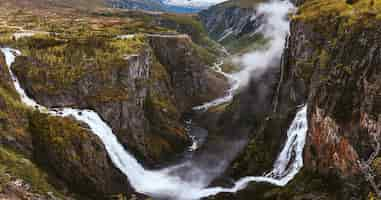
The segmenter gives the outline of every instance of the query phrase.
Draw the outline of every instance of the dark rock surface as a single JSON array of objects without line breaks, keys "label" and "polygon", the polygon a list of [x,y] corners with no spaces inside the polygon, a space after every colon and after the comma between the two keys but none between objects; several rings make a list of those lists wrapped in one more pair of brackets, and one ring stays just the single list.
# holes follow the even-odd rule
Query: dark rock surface
[{"label": "dark rock surface", "polygon": [[224,95],[226,90],[230,87],[227,83],[226,78],[207,67],[207,63],[202,59],[202,55],[197,51],[196,47],[188,36],[185,35],[180,38],[178,37],[172,37],[150,36],[150,44],[158,60],[166,69],[170,73],[171,80],[170,80],[174,90],[176,101],[182,110],[189,110],[192,106],[201,104],[207,102]]}]

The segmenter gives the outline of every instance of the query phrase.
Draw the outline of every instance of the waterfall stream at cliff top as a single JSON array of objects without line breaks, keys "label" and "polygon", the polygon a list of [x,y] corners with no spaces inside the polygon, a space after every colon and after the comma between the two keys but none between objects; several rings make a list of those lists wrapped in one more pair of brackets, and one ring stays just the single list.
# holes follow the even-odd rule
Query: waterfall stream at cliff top
[{"label": "waterfall stream at cliff top", "polygon": [[[161,198],[179,200],[195,200],[225,192],[234,193],[244,188],[251,182],[265,182],[280,186],[286,185],[299,171],[303,165],[303,159],[302,154],[305,142],[307,128],[307,110],[306,106],[302,107],[298,112],[288,131],[286,144],[277,159],[271,172],[264,176],[256,176],[244,177],[234,183],[234,187],[230,188],[218,187],[212,187],[208,188],[209,182],[202,176],[207,176],[207,173],[198,172],[191,166],[186,169],[190,171],[195,170],[196,178],[188,180],[178,175],[177,171],[189,163],[186,162],[167,168],[160,170],[147,170],[121,145],[110,127],[96,112],[89,110],[76,109],[70,108],[50,109],[40,105],[26,94],[15,75],[11,69],[12,64],[17,56],[22,53],[17,50],[6,48],[0,48],[5,56],[7,65],[13,81],[15,88],[19,94],[23,103],[32,108],[37,109],[44,113],[59,117],[73,117],[77,120],[83,122],[88,125],[92,132],[98,136],[104,144],[108,154],[114,165],[126,175],[132,187],[138,192],[157,198]],[[282,22],[268,23],[269,26],[277,24],[287,23],[286,16],[292,6],[289,2],[283,1],[273,1],[264,5],[258,9],[266,11],[264,14],[268,14],[269,21],[274,20],[283,20]],[[262,52],[257,52],[257,57],[264,56],[260,58],[268,61],[261,61],[262,64],[269,62],[281,52],[284,45],[284,41],[287,34],[286,30],[282,30],[282,34],[270,34],[271,38],[270,47]],[[275,31],[277,27],[263,27],[264,33],[272,30]],[[275,15],[283,17],[275,17],[269,12],[275,12],[273,8],[280,8]],[[247,74],[253,70],[246,70]]]}]

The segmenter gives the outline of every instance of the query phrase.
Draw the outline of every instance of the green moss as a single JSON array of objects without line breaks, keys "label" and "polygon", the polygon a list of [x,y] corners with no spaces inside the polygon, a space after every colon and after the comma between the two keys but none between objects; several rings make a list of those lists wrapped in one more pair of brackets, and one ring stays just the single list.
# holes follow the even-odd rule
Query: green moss
[{"label": "green moss", "polygon": [[200,59],[208,65],[211,66],[215,63],[217,59],[217,55],[216,55],[204,48],[194,43],[190,43],[192,44],[192,47],[197,54]]},{"label": "green moss", "polygon": [[352,68],[350,66],[342,65],[344,64],[339,64],[335,66],[337,67],[336,68],[340,70],[342,70],[348,75],[352,75]]},{"label": "green moss", "polygon": [[63,38],[50,36],[38,36],[23,39],[16,44],[26,57],[17,59],[19,68],[15,66],[15,71],[27,70],[21,74],[25,74],[27,79],[33,81],[32,89],[37,93],[58,94],[67,89],[71,89],[77,82],[90,73],[98,73],[100,80],[107,78],[112,70],[116,68],[122,68],[128,66],[125,57],[129,55],[137,53],[146,45],[144,36],[138,34],[135,38],[126,39],[110,38],[97,35],[91,35],[84,37]]},{"label": "green moss", "polygon": [[163,112],[163,110],[170,115],[172,114],[170,113],[177,113],[177,109],[175,105],[171,100],[172,99],[154,88],[158,86],[154,86],[159,82],[166,82],[171,79],[170,78],[170,77],[164,66],[162,65],[155,59],[152,66],[150,73],[150,84],[152,88],[149,92],[149,97],[147,101],[148,108],[155,110],[155,112]]},{"label": "green moss", "polygon": [[381,177],[381,157],[378,157],[373,161],[372,166],[372,167],[377,175],[377,176]]},{"label": "green moss", "polygon": [[298,60],[296,63],[296,69],[298,70],[297,73],[298,77],[302,78],[306,83],[309,83],[313,74],[314,68],[314,63],[308,60]]},{"label": "green moss", "polygon": [[20,101],[18,97],[14,97],[16,96],[10,91],[2,87],[0,87],[0,95],[1,101],[3,101],[5,103],[7,107],[17,110],[26,110],[26,106]]},{"label": "green moss", "polygon": [[164,66],[162,66],[155,58],[151,70],[148,95],[145,101],[144,108],[148,120],[149,120],[151,129],[148,136],[143,139],[149,151],[150,156],[156,160],[169,160],[168,155],[173,155],[173,153],[182,151],[187,139],[184,128],[179,122],[181,116],[177,107],[176,106],[174,98],[164,91],[157,88],[164,87],[160,84],[167,84],[170,79],[170,77]]},{"label": "green moss", "polygon": [[173,23],[178,28],[172,27],[171,26],[173,25],[167,26],[170,28],[176,28],[174,29],[178,32],[183,33],[190,35],[195,42],[201,45],[203,44],[201,43],[207,40],[207,33],[204,27],[199,19],[195,15],[175,14],[163,14],[161,17],[164,19],[169,21]]},{"label": "green moss", "polygon": [[35,111],[30,114],[30,130],[34,135],[35,138],[40,142],[51,145],[50,147],[60,152],[64,153],[66,146],[72,145],[71,142],[77,140],[86,139],[87,134],[87,130],[81,126],[76,122],[72,119],[68,118],[62,118],[46,115],[48,114],[43,114],[37,111]]},{"label": "green moss", "polygon": [[[16,141],[24,145],[29,143],[28,139],[29,135],[26,130],[28,125],[27,118],[28,109],[20,100],[17,93],[10,85],[10,83],[0,78],[0,142],[4,137],[7,140],[11,139]],[[16,148],[18,147],[12,146],[6,146],[12,148]]]},{"label": "green moss", "polygon": [[323,49],[320,54],[319,59],[319,64],[321,69],[325,69],[328,65],[330,60],[330,55]]},{"label": "green moss", "polygon": [[49,182],[49,176],[45,172],[41,170],[34,164],[31,161],[20,154],[0,146],[0,193],[1,191],[1,185],[6,183],[10,181],[9,176],[6,175],[7,173],[14,177],[22,179],[28,183],[32,186],[32,192],[39,193],[45,195],[49,192],[53,192],[55,196],[59,197],[62,196],[59,192],[57,192],[53,186]]},{"label": "green moss", "polygon": [[[331,21],[340,21],[342,26],[338,29],[344,30],[341,32],[344,33],[346,29],[352,29],[355,27],[361,28],[375,26],[377,21],[381,20],[381,2],[377,0],[360,0],[356,3],[352,5],[347,3],[343,0],[312,0],[308,1],[302,5],[294,19],[301,20],[308,22],[317,23],[325,23],[326,25]],[[320,31],[324,31],[324,29]]]},{"label": "green moss", "polygon": [[8,45],[12,43],[13,42],[12,38],[12,34],[8,33],[3,33],[5,34],[0,33],[0,44],[3,45]]},{"label": "green moss", "polygon": [[128,100],[128,92],[127,88],[123,87],[103,87],[94,94],[90,94],[90,95],[86,97],[90,102],[94,102],[95,104],[99,103],[118,102],[124,101]]},{"label": "green moss", "polygon": [[259,50],[265,48],[269,41],[269,38],[264,37],[262,34],[255,34],[254,36],[250,35],[245,35],[241,37],[238,38],[234,37],[228,37],[224,39],[224,40],[220,42],[231,52],[233,52],[237,54],[242,54],[257,50]]}]

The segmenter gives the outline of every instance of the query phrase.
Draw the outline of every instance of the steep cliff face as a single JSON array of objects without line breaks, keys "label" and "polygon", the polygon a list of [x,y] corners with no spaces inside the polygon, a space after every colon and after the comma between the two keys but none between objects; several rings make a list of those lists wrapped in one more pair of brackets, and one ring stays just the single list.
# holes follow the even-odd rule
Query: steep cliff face
[{"label": "steep cliff face", "polygon": [[192,44],[190,37],[186,35],[172,37],[172,36],[165,37],[161,36],[150,36],[150,44],[153,49],[158,60],[166,69],[168,71],[171,78],[171,85],[173,85],[175,96],[178,103],[182,110],[189,110],[192,106],[201,104],[207,102],[224,95],[225,91],[229,88],[229,86],[225,77],[217,73],[207,66],[208,54],[203,54],[201,47]]},{"label": "steep cliff face", "polygon": [[[273,121],[281,117],[276,129],[282,127],[286,128],[290,118],[292,118],[295,106],[306,101],[308,105],[308,112],[309,128],[304,155],[305,167],[299,175],[285,188],[278,188],[260,184],[252,184],[247,190],[236,195],[235,199],[246,199],[255,193],[256,199],[313,199],[317,198],[328,199],[354,199],[375,198],[379,189],[377,185],[379,179],[378,170],[379,162],[380,124],[380,97],[381,93],[380,80],[381,59],[380,52],[380,2],[363,0],[351,5],[343,1],[323,1],[315,0],[305,2],[294,17],[291,26],[291,33],[284,55],[281,69],[274,74],[279,74],[279,90],[274,86],[272,111],[266,110],[264,116],[255,113],[246,117],[253,119],[263,119],[259,123],[249,146],[245,149],[243,155],[234,163],[231,171],[233,175],[244,170],[245,174],[260,174],[264,172],[257,169],[260,165],[262,170],[269,169],[273,160],[269,162],[283,142],[273,146],[274,142],[261,143],[260,137],[283,138],[280,131],[266,131],[275,127]],[[237,97],[231,109],[237,110],[239,103],[243,101],[243,97]],[[274,72],[268,71],[263,78],[267,77]],[[233,197],[220,197],[225,200]],[[240,95],[249,94],[248,90]],[[260,102],[254,99],[253,104]],[[252,83],[249,88],[255,87]],[[273,155],[267,156],[272,151]],[[237,116],[243,116],[238,112]],[[240,126],[245,123],[239,122]]]},{"label": "steep cliff face", "polygon": [[[368,160],[369,156],[376,150],[372,147],[380,142],[379,129],[380,125],[380,103],[379,99],[381,94],[380,79],[381,59],[380,42],[380,4],[372,1],[359,1],[352,6],[343,2],[328,1],[324,3],[320,1],[308,1],[301,8],[292,27],[292,33],[290,41],[289,66],[295,65],[298,72],[308,86],[309,96],[308,95],[310,127],[305,155],[307,167],[318,171],[323,174],[337,174],[341,177],[352,177],[360,173],[359,161]],[[315,6],[320,6],[323,11],[316,16]],[[332,15],[339,15],[333,20]]]}]

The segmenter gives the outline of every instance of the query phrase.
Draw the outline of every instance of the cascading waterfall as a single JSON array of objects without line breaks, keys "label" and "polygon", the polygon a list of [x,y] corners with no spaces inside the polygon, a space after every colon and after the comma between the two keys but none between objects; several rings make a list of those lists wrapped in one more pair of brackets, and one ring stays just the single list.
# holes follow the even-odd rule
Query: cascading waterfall
[{"label": "cascading waterfall", "polygon": [[[131,185],[136,191],[153,197],[180,200],[196,200],[205,197],[211,196],[223,192],[234,193],[245,188],[251,182],[267,182],[275,185],[282,186],[286,185],[299,171],[303,165],[303,159],[302,154],[305,142],[307,128],[307,106],[302,107],[298,112],[288,131],[286,144],[277,159],[271,172],[264,176],[255,176],[245,177],[238,180],[232,188],[216,187],[207,188],[208,184],[201,178],[191,181],[182,179],[173,172],[185,165],[184,163],[168,168],[160,170],[147,170],[128,152],[124,148],[118,141],[109,125],[104,122],[96,112],[89,110],[85,110],[69,108],[53,109],[46,108],[27,96],[20,84],[11,67],[16,57],[22,53],[17,50],[6,48],[0,48],[5,56],[8,69],[14,83],[15,88],[19,94],[23,103],[44,113],[59,117],[73,117],[77,120],[83,122],[89,126],[92,132],[98,136],[105,146],[106,150],[114,165],[122,171],[127,177]],[[264,4],[264,8],[269,5],[274,6],[280,5],[284,10],[288,10],[292,8],[290,3],[283,1],[272,1],[272,2]],[[269,56],[260,59],[273,59],[276,53],[280,53],[273,46],[267,50],[273,53],[263,52],[260,54]],[[280,48],[279,43],[279,37],[273,39],[271,44]],[[232,98],[233,94],[229,92],[228,98]],[[287,15],[288,11],[285,12],[283,18]],[[271,35],[276,36],[277,34]]]}]

